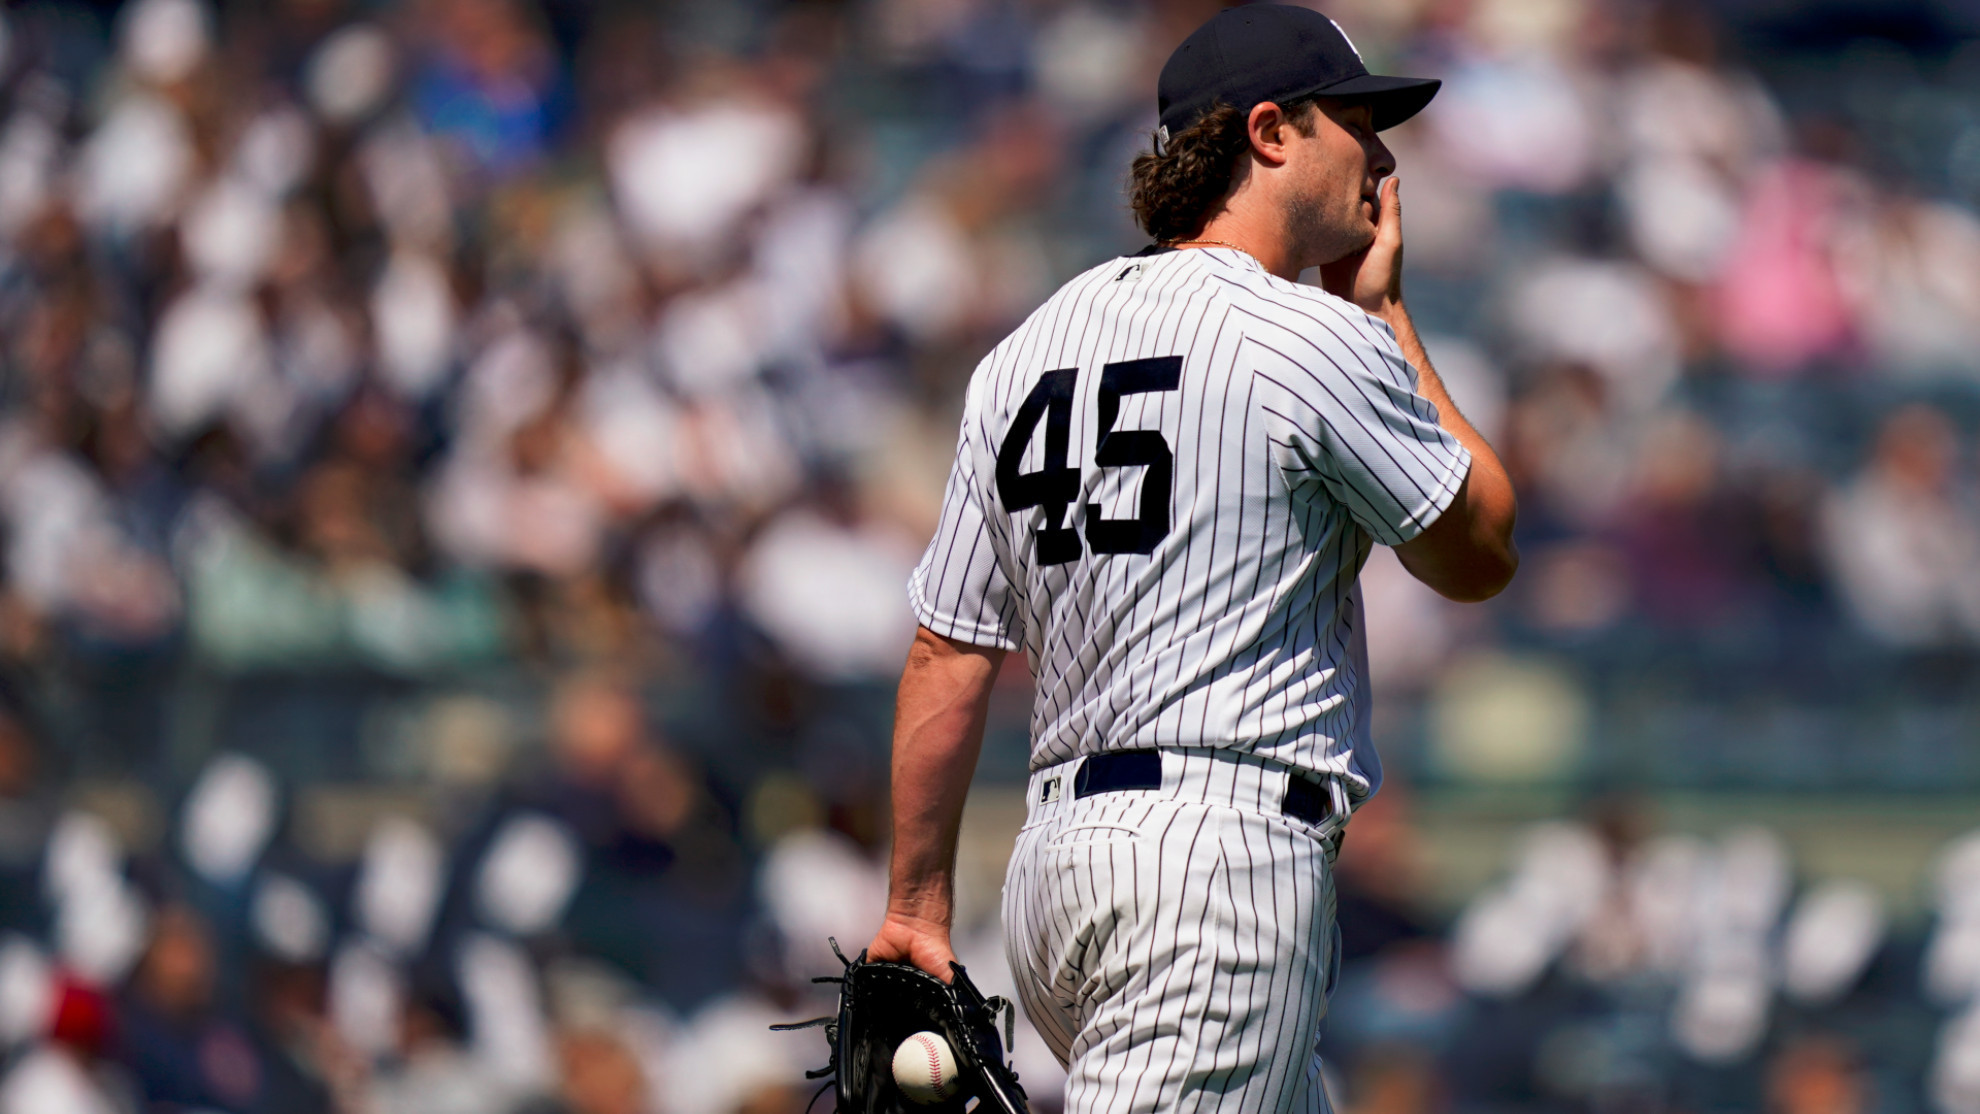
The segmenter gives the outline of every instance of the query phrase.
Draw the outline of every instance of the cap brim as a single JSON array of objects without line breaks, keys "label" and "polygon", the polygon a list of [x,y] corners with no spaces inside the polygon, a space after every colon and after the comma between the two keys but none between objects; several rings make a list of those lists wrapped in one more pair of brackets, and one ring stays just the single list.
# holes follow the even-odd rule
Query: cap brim
[{"label": "cap brim", "polygon": [[1425,79],[1364,74],[1313,91],[1316,95],[1367,103],[1371,106],[1374,126],[1378,132],[1406,121],[1427,106],[1442,85],[1440,79]]}]

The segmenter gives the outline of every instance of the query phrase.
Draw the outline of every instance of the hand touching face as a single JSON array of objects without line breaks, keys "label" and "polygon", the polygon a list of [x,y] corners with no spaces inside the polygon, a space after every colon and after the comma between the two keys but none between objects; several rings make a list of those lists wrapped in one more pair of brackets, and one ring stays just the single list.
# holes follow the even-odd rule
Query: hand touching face
[{"label": "hand touching face", "polygon": [[1375,132],[1370,106],[1322,100],[1318,111],[1308,116],[1313,135],[1288,135],[1288,169],[1293,170],[1296,186],[1289,196],[1291,226],[1308,265],[1325,265],[1364,250],[1374,242],[1380,219],[1380,181],[1395,170],[1394,157]]}]

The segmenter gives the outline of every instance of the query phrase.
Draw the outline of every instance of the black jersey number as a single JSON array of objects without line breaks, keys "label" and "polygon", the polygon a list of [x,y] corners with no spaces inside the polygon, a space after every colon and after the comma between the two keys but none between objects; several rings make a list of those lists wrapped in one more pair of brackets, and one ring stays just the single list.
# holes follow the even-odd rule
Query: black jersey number
[{"label": "black jersey number", "polygon": [[[1171,356],[1110,363],[1103,366],[1097,400],[1097,432],[1094,464],[1100,468],[1145,467],[1138,516],[1130,519],[1107,519],[1091,504],[1084,511],[1085,540],[1094,553],[1106,554],[1150,554],[1169,531],[1174,468],[1173,453],[1160,431],[1144,430],[1114,431],[1122,396],[1179,389],[1183,359]],[[1047,372],[1021,404],[998,451],[996,478],[999,497],[1008,513],[1043,506],[1046,521],[1035,534],[1037,561],[1044,566],[1076,561],[1082,552],[1078,534],[1066,522],[1067,510],[1078,496],[1080,472],[1067,461],[1076,367]],[[1041,418],[1046,422],[1044,462],[1039,472],[1020,472],[1020,462]]]},{"label": "black jersey number", "polygon": [[[1079,559],[1081,548],[1077,533],[1064,524],[1068,507],[1078,496],[1080,472],[1067,464],[1070,423],[1077,372],[1076,367],[1046,372],[1020,406],[998,451],[996,475],[998,494],[1008,513],[1041,506],[1046,510],[1043,526],[1035,533],[1037,561],[1042,565],[1065,564]],[[1044,462],[1039,472],[1020,472],[1021,459],[1042,416],[1046,422]]]}]

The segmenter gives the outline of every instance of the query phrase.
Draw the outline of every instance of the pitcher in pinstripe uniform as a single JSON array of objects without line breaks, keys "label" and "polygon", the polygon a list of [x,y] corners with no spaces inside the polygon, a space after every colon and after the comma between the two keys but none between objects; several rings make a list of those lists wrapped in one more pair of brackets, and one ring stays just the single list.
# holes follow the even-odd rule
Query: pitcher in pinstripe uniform
[{"label": "pitcher in pinstripe uniform", "polygon": [[[1338,957],[1331,860],[1353,806],[1377,790],[1381,771],[1368,739],[1369,684],[1357,575],[1374,543],[1392,546],[1410,573],[1453,600],[1485,600],[1512,578],[1514,495],[1500,460],[1445,394],[1403,305],[1401,207],[1392,157],[1376,134],[1425,107],[1438,82],[1370,75],[1341,29],[1310,9],[1254,4],[1221,12],[1179,46],[1160,75],[1155,148],[1135,161],[1130,200],[1154,247],[1098,266],[1068,283],[982,361],[971,381],[941,523],[908,589],[921,624],[899,688],[893,767],[895,836],[888,915],[868,954],[947,973],[955,840],[992,682],[1006,652],[1022,648],[1036,677],[1028,819],[1014,848],[1003,900],[1008,955],[1029,1015],[1068,1070],[1069,1111],[1327,1111],[1315,1042]],[[1317,266],[1320,288],[1296,281]]]}]

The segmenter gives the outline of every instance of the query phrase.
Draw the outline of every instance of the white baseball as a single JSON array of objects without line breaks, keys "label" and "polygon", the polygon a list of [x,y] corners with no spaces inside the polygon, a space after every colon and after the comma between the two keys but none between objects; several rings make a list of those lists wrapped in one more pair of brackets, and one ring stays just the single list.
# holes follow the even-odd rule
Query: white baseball
[{"label": "white baseball", "polygon": [[905,1095],[913,1102],[924,1105],[938,1103],[952,1097],[960,1088],[959,1072],[952,1048],[942,1036],[929,1030],[912,1035],[902,1042],[894,1054],[892,1068],[895,1081]]}]

